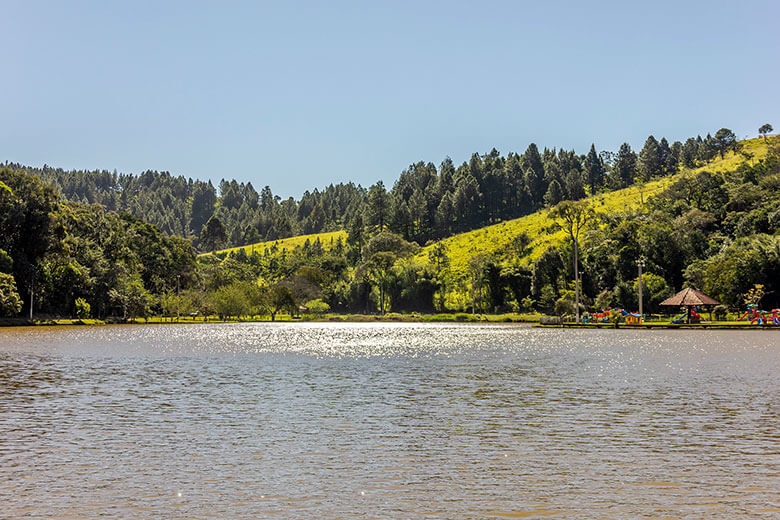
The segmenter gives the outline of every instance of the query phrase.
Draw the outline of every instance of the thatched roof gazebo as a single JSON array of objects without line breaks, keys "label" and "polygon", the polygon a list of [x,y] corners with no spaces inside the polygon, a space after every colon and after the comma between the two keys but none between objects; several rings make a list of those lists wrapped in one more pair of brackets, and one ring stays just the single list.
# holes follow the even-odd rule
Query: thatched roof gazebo
[{"label": "thatched roof gazebo", "polygon": [[661,302],[660,305],[664,306],[687,307],[686,320],[687,324],[691,322],[691,311],[694,306],[717,305],[720,303],[712,298],[692,288],[686,288],[673,296]]}]

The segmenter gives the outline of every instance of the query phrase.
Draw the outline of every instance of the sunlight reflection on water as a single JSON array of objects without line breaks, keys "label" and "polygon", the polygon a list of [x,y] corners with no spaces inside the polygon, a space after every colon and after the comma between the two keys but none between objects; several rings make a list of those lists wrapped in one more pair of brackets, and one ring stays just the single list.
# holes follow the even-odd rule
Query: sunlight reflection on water
[{"label": "sunlight reflection on water", "polygon": [[532,517],[771,517],[780,497],[780,348],[777,334],[766,332],[559,330],[506,325],[394,324],[292,324],[286,323],[0,329],[0,516],[40,518],[73,517],[259,517],[263,518]]}]

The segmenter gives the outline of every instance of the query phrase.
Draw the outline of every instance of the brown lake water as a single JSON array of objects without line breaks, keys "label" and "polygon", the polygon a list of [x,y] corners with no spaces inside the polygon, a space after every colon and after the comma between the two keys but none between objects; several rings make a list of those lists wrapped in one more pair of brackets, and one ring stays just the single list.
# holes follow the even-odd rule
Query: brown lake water
[{"label": "brown lake water", "polygon": [[562,330],[507,325],[391,324],[306,324],[229,324],[0,329],[0,518],[563,518],[780,518],[780,334],[769,332]]}]

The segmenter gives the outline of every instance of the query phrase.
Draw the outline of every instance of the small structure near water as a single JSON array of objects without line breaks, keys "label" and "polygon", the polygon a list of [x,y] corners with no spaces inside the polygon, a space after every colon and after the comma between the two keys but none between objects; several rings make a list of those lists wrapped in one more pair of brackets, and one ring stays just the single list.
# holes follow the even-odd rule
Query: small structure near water
[{"label": "small structure near water", "polygon": [[687,307],[686,313],[678,319],[685,319],[685,323],[689,324],[692,322],[692,318],[696,317],[696,321],[702,320],[693,307],[719,305],[719,302],[708,296],[692,288],[686,288],[673,296],[661,302],[660,305],[665,306]]}]

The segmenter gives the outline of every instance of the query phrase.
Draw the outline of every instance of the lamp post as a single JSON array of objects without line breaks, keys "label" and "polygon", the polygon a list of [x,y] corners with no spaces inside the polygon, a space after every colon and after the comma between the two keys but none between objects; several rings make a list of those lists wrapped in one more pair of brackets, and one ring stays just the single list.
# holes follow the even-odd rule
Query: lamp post
[{"label": "lamp post", "polygon": [[30,290],[30,301],[29,316],[29,320],[32,321],[33,319],[33,310],[34,288],[34,282],[35,280],[34,276],[34,272],[31,277]]},{"label": "lamp post", "polygon": [[177,322],[179,321],[180,317],[179,308],[180,310],[180,276],[181,275],[177,274],[177,301],[176,299],[177,307]]},{"label": "lamp post", "polygon": [[642,271],[643,267],[645,267],[646,258],[639,256],[641,257],[635,261],[638,267],[638,287],[639,305],[639,309],[640,319],[643,319],[643,294]]}]

